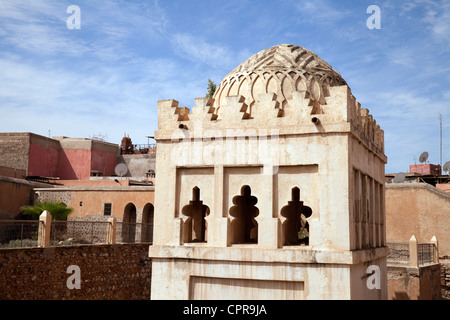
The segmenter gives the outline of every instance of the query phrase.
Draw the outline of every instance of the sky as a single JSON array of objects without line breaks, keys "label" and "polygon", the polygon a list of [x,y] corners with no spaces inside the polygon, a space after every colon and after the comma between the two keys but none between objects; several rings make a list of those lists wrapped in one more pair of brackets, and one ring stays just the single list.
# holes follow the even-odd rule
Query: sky
[{"label": "sky", "polygon": [[[193,107],[195,98],[206,96],[208,79],[218,84],[229,72],[255,53],[278,44],[294,44],[313,51],[340,73],[363,108],[367,108],[385,133],[386,173],[408,172],[410,164],[418,163],[421,152],[429,152],[429,163],[440,164],[440,114],[442,118],[443,145],[442,162],[450,161],[450,8],[450,1],[422,0],[401,1],[331,0],[228,0],[224,1],[200,0],[97,1],[93,0],[0,0],[0,132],[31,132],[45,136],[64,136],[82,138],[101,138],[118,145],[125,134],[136,144],[146,144],[157,128],[157,102],[163,99],[176,99],[180,106]],[[380,22],[377,28],[368,28],[368,20]],[[373,5],[380,9],[378,16],[368,7]],[[79,7],[79,15],[71,9],[73,5]]]}]

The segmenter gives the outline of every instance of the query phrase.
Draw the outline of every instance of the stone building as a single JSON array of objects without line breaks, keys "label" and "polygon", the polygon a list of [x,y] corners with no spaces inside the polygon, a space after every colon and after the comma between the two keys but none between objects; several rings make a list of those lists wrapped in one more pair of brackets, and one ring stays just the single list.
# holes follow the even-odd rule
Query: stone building
[{"label": "stone building", "polygon": [[198,98],[192,110],[179,106],[176,100],[158,101],[158,129],[155,134],[159,149],[156,156],[155,225],[153,244],[148,250],[152,260],[152,299],[387,299],[384,170],[386,162],[383,132],[366,109],[362,109],[344,80],[332,67],[312,52],[294,45],[278,45],[255,54],[227,75],[219,85],[213,98]]},{"label": "stone building", "polygon": [[24,178],[32,176],[37,177],[48,177],[62,179],[75,179],[80,180],[87,179],[91,176],[98,175],[108,176],[113,174],[119,152],[119,146],[111,143],[95,140],[83,138],[75,138],[61,137],[49,138],[32,133],[26,132],[24,133],[0,133],[0,175],[16,178]]}]

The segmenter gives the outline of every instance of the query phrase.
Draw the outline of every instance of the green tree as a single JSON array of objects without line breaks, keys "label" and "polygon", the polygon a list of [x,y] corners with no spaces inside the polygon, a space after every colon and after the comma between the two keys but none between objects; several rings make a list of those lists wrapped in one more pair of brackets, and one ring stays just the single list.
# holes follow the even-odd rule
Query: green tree
[{"label": "green tree", "polygon": [[58,200],[57,200],[58,201],[49,201],[35,204],[34,206],[24,206],[20,208],[24,213],[35,217],[39,217],[42,212],[46,210],[51,214],[53,220],[67,220],[68,215],[74,210]]},{"label": "green tree", "polygon": [[207,87],[208,91],[206,95],[206,97],[212,98],[213,97],[216,90],[216,84],[210,79],[208,79],[208,85]]}]

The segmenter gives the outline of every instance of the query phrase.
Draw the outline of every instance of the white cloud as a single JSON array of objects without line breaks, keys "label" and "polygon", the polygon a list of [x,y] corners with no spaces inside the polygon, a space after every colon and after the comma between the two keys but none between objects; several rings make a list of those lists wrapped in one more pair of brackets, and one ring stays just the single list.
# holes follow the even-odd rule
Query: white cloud
[{"label": "white cloud", "polygon": [[176,53],[184,58],[188,59],[195,62],[200,62],[216,68],[231,67],[233,63],[233,54],[227,46],[215,43],[210,43],[203,39],[186,33],[177,33],[169,39],[171,42]]},{"label": "white cloud", "polygon": [[319,24],[333,24],[340,20],[346,20],[350,15],[352,11],[338,8],[335,3],[325,0],[317,0],[313,1],[305,0],[298,0],[294,2],[294,3],[297,10],[301,15],[309,21],[314,21]]}]

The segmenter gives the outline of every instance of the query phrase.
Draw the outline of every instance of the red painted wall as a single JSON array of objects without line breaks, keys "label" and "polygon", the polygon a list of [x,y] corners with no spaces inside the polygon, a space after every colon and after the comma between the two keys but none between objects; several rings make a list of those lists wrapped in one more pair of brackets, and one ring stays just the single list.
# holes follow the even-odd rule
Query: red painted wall
[{"label": "red painted wall", "polygon": [[31,176],[58,177],[58,166],[59,150],[51,147],[45,147],[39,144],[30,144],[30,150],[28,164],[28,171],[27,175]]},{"label": "red painted wall", "polygon": [[31,134],[30,139],[28,158],[28,170],[27,175],[31,176],[58,177],[62,180],[89,180],[91,174],[91,170],[97,170],[104,176],[110,176],[114,174],[114,169],[117,164],[118,146],[115,145],[82,139],[57,140],[37,135]]},{"label": "red painted wall", "polygon": [[65,180],[84,180],[89,179],[90,175],[91,151],[89,150],[77,149],[64,149],[60,151],[58,171],[59,178]]},{"label": "red painted wall", "polygon": [[118,155],[100,150],[93,149],[95,150],[92,150],[91,159],[91,170],[97,170],[101,172],[102,172],[103,176],[110,176],[114,174],[114,170],[116,165],[117,165],[117,156]]}]

